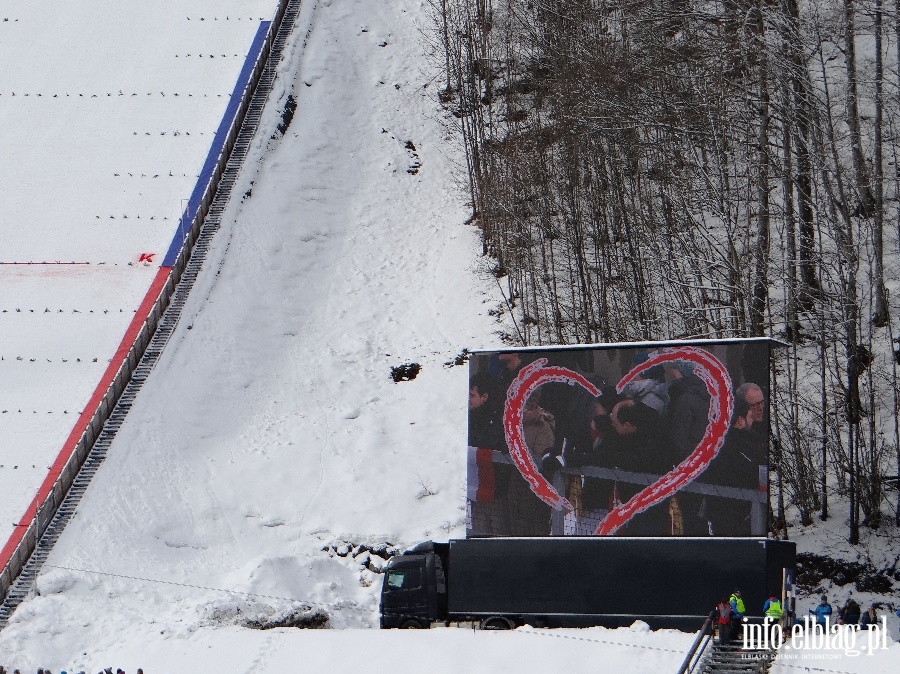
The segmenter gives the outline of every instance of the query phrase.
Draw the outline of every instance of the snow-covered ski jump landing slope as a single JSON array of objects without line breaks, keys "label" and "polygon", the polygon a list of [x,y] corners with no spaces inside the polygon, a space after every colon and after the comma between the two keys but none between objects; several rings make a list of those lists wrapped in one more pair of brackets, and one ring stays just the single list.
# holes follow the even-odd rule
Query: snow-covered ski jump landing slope
[{"label": "snow-covered ski jump landing slope", "polygon": [[6,65],[0,80],[0,140],[5,160],[0,166],[4,195],[0,216],[0,509],[1,566],[6,564],[86,428],[167,279],[210,178],[278,1],[193,3],[187,12],[181,2],[164,1],[122,12],[119,3],[21,2],[4,3],[0,25],[0,59]]}]

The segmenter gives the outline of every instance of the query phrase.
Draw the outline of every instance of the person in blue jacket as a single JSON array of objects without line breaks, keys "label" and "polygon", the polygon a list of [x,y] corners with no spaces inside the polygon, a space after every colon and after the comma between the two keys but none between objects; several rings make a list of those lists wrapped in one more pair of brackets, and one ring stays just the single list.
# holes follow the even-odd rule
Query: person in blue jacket
[{"label": "person in blue jacket", "polygon": [[820,603],[815,609],[810,609],[810,613],[815,615],[816,624],[825,627],[827,624],[829,619],[832,614],[832,607],[827,600],[827,595],[822,595]]}]

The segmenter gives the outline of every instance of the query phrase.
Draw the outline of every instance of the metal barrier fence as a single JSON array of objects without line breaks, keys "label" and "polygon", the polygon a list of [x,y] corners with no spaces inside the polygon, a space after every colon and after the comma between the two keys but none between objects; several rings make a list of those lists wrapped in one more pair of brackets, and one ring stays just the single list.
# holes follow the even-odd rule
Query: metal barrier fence
[{"label": "metal barrier fence", "polygon": [[16,548],[0,573],[0,599],[5,599],[16,579],[22,571],[58,510],[106,423],[121,397],[154,334],[191,257],[193,248],[220,184],[223,174],[248,111],[252,97],[268,61],[274,41],[291,0],[279,0],[278,7],[267,32],[264,43],[247,85],[241,95],[241,100],[197,209],[185,234],[180,251],[170,270],[168,277],[127,354],[85,429],[48,494],[36,507],[35,514]]},{"label": "metal barrier fence", "polygon": [[[592,535],[608,511],[605,505],[578,514],[579,506],[568,492],[572,479],[592,478],[608,485],[626,485],[643,488],[657,481],[661,475],[587,465],[574,468],[559,468],[550,479],[557,492],[569,496],[576,508],[575,513],[552,509],[539,501],[513,465],[509,454],[491,449],[491,458],[498,481],[507,483],[506,488],[500,488],[490,503],[473,503],[471,497],[467,511],[467,535],[485,536],[498,535],[533,536]],[[758,489],[709,484],[702,482],[702,476],[679,490],[680,496],[691,495],[699,498],[706,497],[746,504],[749,508],[748,530],[742,534],[731,532],[726,535],[765,536],[767,531],[768,499],[766,484],[768,477],[768,470],[760,470]],[[707,533],[694,532],[698,537]],[[577,513],[577,525],[572,518]]]}]

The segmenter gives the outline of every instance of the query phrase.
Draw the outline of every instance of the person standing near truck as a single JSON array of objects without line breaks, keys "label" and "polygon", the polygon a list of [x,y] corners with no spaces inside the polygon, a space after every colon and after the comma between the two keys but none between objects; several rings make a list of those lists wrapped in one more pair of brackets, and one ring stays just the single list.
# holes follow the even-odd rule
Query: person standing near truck
[{"label": "person standing near truck", "polygon": [[737,635],[740,628],[741,622],[746,612],[745,605],[742,598],[740,589],[736,588],[729,599],[731,610],[732,627],[731,634],[733,639]]},{"label": "person standing near truck", "polygon": [[779,599],[776,596],[773,592],[763,606],[764,615],[769,617],[776,622],[781,620],[783,614],[783,610]]},{"label": "person standing near truck", "polygon": [[769,639],[773,639],[775,632],[775,626],[780,624],[783,616],[783,611],[781,602],[773,591],[763,606],[763,612],[766,617],[770,619],[769,630]]},{"label": "person standing near truck", "polygon": [[724,644],[730,640],[731,624],[732,619],[731,614],[731,607],[727,598],[722,597],[716,608],[717,612],[718,638],[720,643]]}]

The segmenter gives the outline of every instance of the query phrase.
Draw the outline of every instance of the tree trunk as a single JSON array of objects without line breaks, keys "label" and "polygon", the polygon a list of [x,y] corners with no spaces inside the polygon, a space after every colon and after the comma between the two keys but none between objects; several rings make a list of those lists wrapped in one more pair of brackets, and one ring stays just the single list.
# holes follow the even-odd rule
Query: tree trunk
[{"label": "tree trunk", "polygon": [[803,306],[808,306],[818,287],[814,233],[814,213],[812,205],[812,169],[810,157],[810,129],[812,110],[809,78],[803,58],[803,48],[800,35],[799,12],[796,0],[785,0],[786,30],[790,56],[791,85],[794,95],[794,136],[797,160],[796,182],[798,209],[798,256],[800,276],[804,291],[799,298]]},{"label": "tree trunk", "polygon": [[757,157],[758,165],[755,188],[758,212],[754,253],[753,287],[750,308],[751,332],[753,336],[764,336],[766,331],[765,320],[765,312],[768,299],[768,272],[770,245],[769,159],[769,132],[770,122],[768,78],[768,61],[766,53],[764,20],[761,5],[757,4],[755,9],[757,16],[757,34],[754,43],[758,58],[758,93],[759,97],[757,143]]},{"label": "tree trunk", "polygon": [[884,278],[883,213],[883,165],[882,161],[883,139],[883,53],[882,49],[883,21],[882,0],[875,0],[875,86],[875,107],[874,188],[874,229],[873,233],[874,261],[873,278],[874,306],[872,324],[877,327],[887,326],[890,317]]},{"label": "tree trunk", "polygon": [[862,145],[858,104],[858,81],[856,65],[855,44],[855,9],[854,0],[844,0],[845,60],[847,83],[847,122],[850,133],[852,159],[857,187],[859,194],[859,205],[857,214],[863,217],[872,217],[875,212],[875,201],[871,188],[869,172],[867,167]]}]

